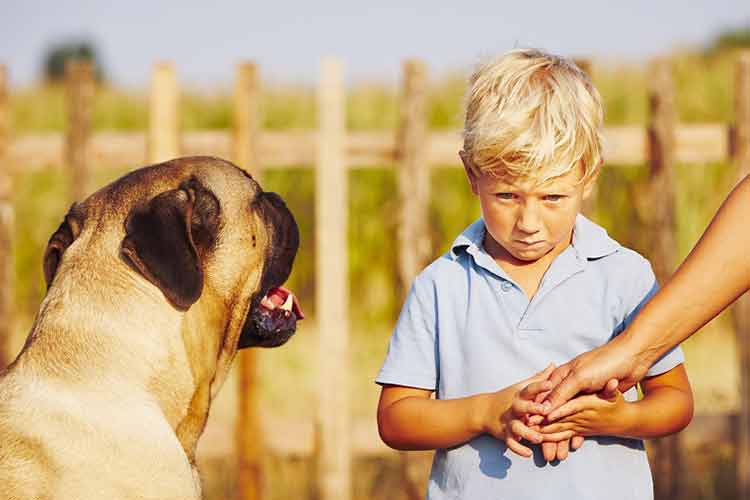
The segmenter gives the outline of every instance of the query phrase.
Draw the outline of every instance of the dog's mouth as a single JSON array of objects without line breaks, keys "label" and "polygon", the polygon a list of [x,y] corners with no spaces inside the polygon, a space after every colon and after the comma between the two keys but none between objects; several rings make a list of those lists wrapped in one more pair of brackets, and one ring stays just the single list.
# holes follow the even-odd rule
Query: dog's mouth
[{"label": "dog's mouth", "polygon": [[277,287],[270,290],[260,301],[259,305],[255,308],[252,318],[257,331],[261,331],[268,332],[274,335],[278,335],[284,332],[294,332],[296,328],[296,321],[304,318],[298,299],[290,290],[282,287]]},{"label": "dog's mouth", "polygon": [[282,199],[273,193],[264,193],[260,197],[256,208],[260,210],[269,227],[273,227],[273,238],[264,267],[260,289],[252,298],[250,310],[238,342],[238,348],[253,347],[277,347],[289,340],[296,330],[296,322],[304,318],[298,299],[291,291],[281,286],[288,279],[299,244],[299,233],[296,223]]},{"label": "dog's mouth", "polygon": [[297,297],[289,290],[283,287],[273,287],[259,300],[259,293],[254,300],[246,327],[247,331],[240,337],[238,348],[253,347],[276,347],[286,343],[295,332],[297,321],[303,319],[304,315]]}]

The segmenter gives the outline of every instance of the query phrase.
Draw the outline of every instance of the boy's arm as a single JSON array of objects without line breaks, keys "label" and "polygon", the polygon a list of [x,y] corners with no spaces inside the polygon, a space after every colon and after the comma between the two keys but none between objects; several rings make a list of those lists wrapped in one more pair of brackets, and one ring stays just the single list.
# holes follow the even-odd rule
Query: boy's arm
[{"label": "boy's arm", "polygon": [[619,391],[580,396],[570,401],[558,409],[561,416],[557,417],[556,421],[541,428],[542,433],[557,434],[563,432],[575,433],[587,436],[597,436],[602,435],[644,439],[660,437],[678,432],[688,425],[693,416],[693,400],[692,393],[684,366],[681,364],[666,372],[646,379],[642,383],[644,397],[639,401],[627,402]]},{"label": "boy's arm", "polygon": [[432,391],[422,389],[391,385],[383,386],[378,407],[378,425],[381,438],[390,447],[402,450],[420,450],[446,448],[462,444],[481,434],[486,433],[506,442],[511,450],[523,456],[529,456],[532,452],[518,442],[522,439],[538,443],[542,442],[542,436],[522,423],[519,417],[528,413],[541,413],[542,405],[533,401],[535,396],[551,387],[546,379],[553,368],[551,364],[547,369],[523,381],[496,392],[479,394],[462,398],[439,400],[430,398]]}]

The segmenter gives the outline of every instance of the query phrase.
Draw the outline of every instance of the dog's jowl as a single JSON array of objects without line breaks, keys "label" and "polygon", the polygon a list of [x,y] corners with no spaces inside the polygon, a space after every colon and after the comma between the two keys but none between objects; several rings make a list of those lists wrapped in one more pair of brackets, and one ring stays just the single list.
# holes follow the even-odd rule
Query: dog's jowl
[{"label": "dog's jowl", "polygon": [[0,499],[28,500],[151,499],[198,499],[201,495],[195,460],[196,445],[206,423],[209,406],[226,377],[238,347],[278,347],[293,335],[297,320],[303,317],[297,298],[284,287],[299,245],[299,233],[294,219],[279,195],[264,192],[255,180],[234,165],[216,158],[193,156],[139,169],[121,178],[74,205],[50,239],[42,262],[48,289],[22,352],[0,376]]}]

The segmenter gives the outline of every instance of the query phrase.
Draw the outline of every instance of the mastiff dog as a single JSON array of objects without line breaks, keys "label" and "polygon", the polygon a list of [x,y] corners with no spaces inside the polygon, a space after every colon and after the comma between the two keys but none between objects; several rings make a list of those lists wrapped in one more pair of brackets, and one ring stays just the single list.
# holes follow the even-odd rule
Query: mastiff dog
[{"label": "mastiff dog", "polygon": [[227,376],[233,358],[240,347],[276,347],[289,340],[302,313],[295,297],[282,286],[289,274],[300,241],[295,220],[278,194],[264,192],[252,177],[230,163],[213,157],[189,157],[135,170],[72,206],[46,247],[43,266],[47,290],[21,354],[0,375],[0,498],[4,500],[199,499],[202,491],[195,463],[196,444],[205,427],[211,402]]}]

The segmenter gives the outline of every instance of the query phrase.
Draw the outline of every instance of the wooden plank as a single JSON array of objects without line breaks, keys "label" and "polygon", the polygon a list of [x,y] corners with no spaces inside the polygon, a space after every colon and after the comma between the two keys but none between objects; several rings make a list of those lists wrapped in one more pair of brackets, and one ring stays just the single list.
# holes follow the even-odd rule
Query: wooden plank
[{"label": "wooden plank", "polygon": [[[595,184],[588,197],[584,199],[581,209],[581,212],[588,217],[593,217],[593,213],[596,207],[598,195],[598,186]],[[578,67],[588,78],[591,82],[593,80],[592,73],[592,65],[590,60],[585,58],[578,58],[573,61]]]},{"label": "wooden plank", "polygon": [[[673,172],[676,160],[675,150],[676,140],[675,134],[676,114],[673,85],[669,64],[663,60],[655,60],[651,66],[651,77],[649,94],[650,124],[648,129],[650,178],[649,193],[651,211],[649,223],[652,245],[650,249],[650,259],[658,281],[663,284],[674,270],[674,257],[676,250],[675,198]],[[654,440],[655,452],[653,468],[655,495],[656,500],[668,499],[675,500],[682,498],[681,477],[682,467],[679,449],[679,434]]]},{"label": "wooden plank", "polygon": [[5,65],[0,65],[0,319],[0,373],[10,361],[12,356],[11,349],[14,321],[13,300],[13,284],[14,258],[13,254],[14,214],[11,198],[12,188],[10,173],[6,167],[10,128],[10,110],[8,92],[8,73]]},{"label": "wooden plank", "polygon": [[[266,168],[286,168],[312,165],[316,157],[317,132],[308,130],[291,130],[287,131],[263,131],[259,137],[259,161]],[[105,168],[142,165],[148,160],[145,153],[146,137],[145,132],[131,131],[103,131],[92,135],[88,152],[92,168]],[[726,138],[730,126],[723,124],[684,124],[676,128],[676,161],[691,163],[725,161],[730,157]],[[62,135],[55,133],[23,134],[11,141],[9,155],[10,168],[14,171],[42,169],[61,166],[64,146]],[[394,134],[387,131],[355,131],[346,135],[346,161],[349,168],[388,168],[396,162],[396,148]],[[612,126],[605,128],[605,163],[617,165],[629,165],[643,163],[647,160],[648,141],[646,128],[639,126]],[[182,155],[208,155],[228,158],[232,156],[232,134],[225,130],[203,130],[182,133]],[[457,152],[463,143],[458,131],[433,131],[428,134],[429,145],[426,162],[432,167],[448,166],[460,168]]]},{"label": "wooden plank", "polygon": [[[418,60],[408,60],[403,65],[402,101],[400,113],[400,121],[396,139],[397,181],[399,190],[400,218],[398,226],[398,284],[400,298],[404,300],[411,284],[416,276],[427,263],[431,253],[431,245],[428,228],[428,210],[430,191],[430,169],[427,163],[427,153],[429,146],[427,131],[427,72],[424,63]],[[409,500],[418,500],[424,496],[409,452],[400,452],[400,470],[403,492]]]},{"label": "wooden plank", "polygon": [[179,91],[176,80],[174,68],[172,62],[157,62],[153,70],[149,109],[148,150],[147,157],[148,163],[156,163],[172,159],[180,155],[179,130]]},{"label": "wooden plank", "polygon": [[718,127],[713,124],[683,124],[675,129],[675,158],[678,163],[701,163],[725,160],[730,157],[727,138],[728,132],[728,127]]},{"label": "wooden plank", "polygon": [[91,134],[94,89],[93,70],[92,61],[71,59],[66,62],[65,69],[66,74],[67,106],[68,118],[66,136],[65,164],[70,171],[71,187],[71,198],[75,201],[81,201],[87,192],[87,182],[89,173],[88,150]]},{"label": "wooden plank", "polygon": [[261,128],[260,115],[260,81],[257,66],[251,62],[240,63],[237,69],[234,97],[233,159],[236,164],[251,173],[256,171],[260,174],[259,147],[258,142]]},{"label": "wooden plank", "polygon": [[[239,362],[238,408],[236,428],[236,447],[238,462],[236,499],[241,500],[261,500],[264,496],[264,475],[263,458],[266,453],[264,434],[260,417],[259,364],[261,353],[260,349],[245,349],[238,354]],[[238,65],[235,85],[234,102],[233,141],[233,162],[250,173],[260,182],[261,168],[258,158],[258,137],[260,129],[259,103],[260,99],[260,88],[257,66],[250,62],[245,62]]]},{"label": "wooden plank", "polygon": [[426,162],[428,145],[426,107],[427,82],[426,69],[422,61],[406,61],[403,66],[403,94],[400,123],[397,133],[397,181],[399,190],[400,218],[398,226],[398,242],[399,254],[398,279],[401,298],[405,298],[409,286],[420,270],[426,265],[431,253],[430,239],[427,225],[430,190],[430,170]]},{"label": "wooden plank", "polygon": [[349,500],[351,493],[350,415],[348,376],[349,370],[348,319],[348,277],[347,228],[348,196],[346,160],[345,99],[341,63],[334,59],[323,59],[321,66],[321,78],[318,97],[319,130],[316,170],[316,312],[320,337],[320,378],[319,411],[317,424],[319,432],[318,478],[319,496],[320,500]]},{"label": "wooden plank", "polygon": [[[736,496],[737,500],[750,500],[750,293],[745,293],[734,307],[734,317],[740,373],[740,409],[735,438],[736,476],[737,487]],[[741,178],[750,174],[750,51],[744,51],[739,57],[736,65],[735,88],[735,107],[734,162]]]}]

